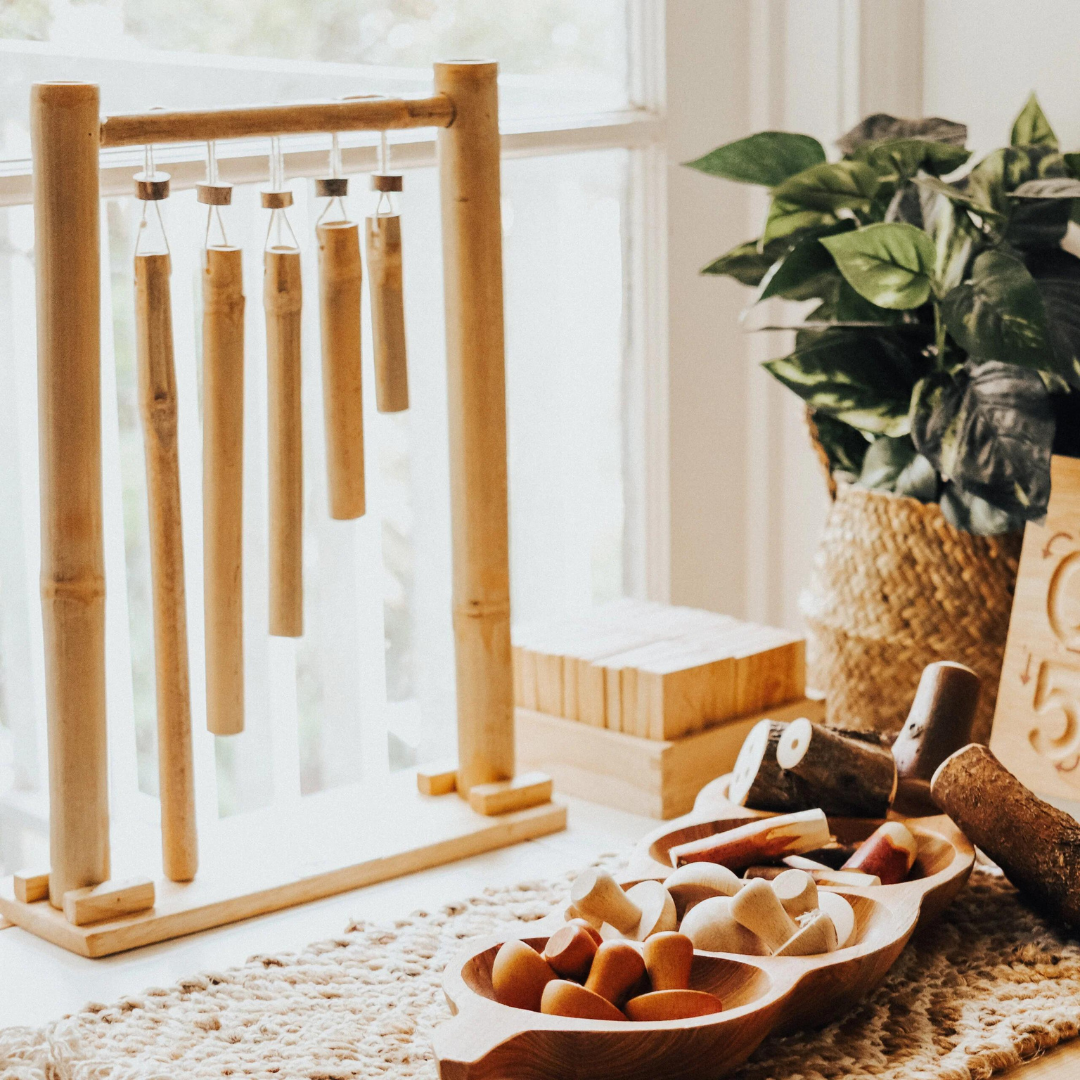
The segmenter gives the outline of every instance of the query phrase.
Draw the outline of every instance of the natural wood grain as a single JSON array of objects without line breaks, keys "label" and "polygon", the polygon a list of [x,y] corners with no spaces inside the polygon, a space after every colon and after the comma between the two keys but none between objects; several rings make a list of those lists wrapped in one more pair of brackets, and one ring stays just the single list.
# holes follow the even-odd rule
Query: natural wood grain
[{"label": "natural wood grain", "polygon": [[474,785],[509,779],[514,773],[513,683],[510,650],[510,615],[500,159],[496,63],[436,63],[435,88],[454,100],[454,124],[438,133],[438,146],[443,242],[450,453],[451,519],[459,774],[458,789],[465,797]]},{"label": "natural wood grain", "polygon": [[13,876],[13,890],[15,898],[23,903],[32,903],[48,898],[49,892],[49,871],[24,871],[16,872]]},{"label": "natural wood grain", "polygon": [[366,248],[368,260],[377,409],[381,412],[398,412],[408,409],[409,402],[403,286],[400,215],[380,214],[366,218]]},{"label": "natural wood grain", "polygon": [[416,773],[418,790],[424,795],[437,796],[448,794],[456,790],[457,767],[456,762],[432,763],[418,767]]},{"label": "natural wood grain", "polygon": [[31,137],[34,161],[35,251],[37,306],[39,442],[41,518],[41,588],[48,732],[51,878],[50,903],[59,909],[64,892],[106,880],[110,872],[105,666],[105,596],[101,474],[99,193],[97,141],[99,94],[93,83],[37,83],[31,89]]},{"label": "natural wood grain", "polygon": [[244,310],[241,249],[234,247],[212,247],[203,252],[203,502],[204,604],[207,728],[214,735],[233,735],[244,730],[243,590],[242,558],[243,542]]},{"label": "natural wood grain", "polygon": [[341,221],[318,225],[320,321],[324,411],[327,451],[328,491],[331,517],[338,520],[354,519],[363,515],[366,509],[361,348],[361,301],[362,267],[359,244],[359,227],[357,223]]},{"label": "natural wood grain", "polygon": [[264,304],[266,313],[268,440],[269,485],[268,490],[269,632],[276,636],[300,637],[303,633],[303,461],[301,393],[301,328],[302,294],[300,250],[274,247],[264,252]]},{"label": "natural wood grain", "polygon": [[70,891],[63,896],[64,917],[75,926],[81,926],[146,911],[154,906],[155,892],[154,882],[147,877],[107,881],[95,886]]},{"label": "natural wood grain", "polygon": [[473,810],[484,815],[496,815],[537,805],[550,801],[553,789],[551,777],[539,772],[527,772],[519,774],[510,780],[474,785],[468,793],[468,800]]},{"label": "natural wood grain", "polygon": [[779,812],[790,812],[807,808],[806,797],[798,776],[780,767],[776,759],[776,749],[788,725],[770,718],[761,721],[750,731],[740,750],[733,768],[729,795],[735,803],[755,809]]},{"label": "natural wood grain", "polygon": [[160,806],[163,866],[166,876],[177,882],[193,879],[198,865],[186,617],[186,604],[178,443],[178,407],[173,351],[170,284],[171,267],[169,254],[135,254],[136,345],[140,414],[142,423],[149,517]]}]

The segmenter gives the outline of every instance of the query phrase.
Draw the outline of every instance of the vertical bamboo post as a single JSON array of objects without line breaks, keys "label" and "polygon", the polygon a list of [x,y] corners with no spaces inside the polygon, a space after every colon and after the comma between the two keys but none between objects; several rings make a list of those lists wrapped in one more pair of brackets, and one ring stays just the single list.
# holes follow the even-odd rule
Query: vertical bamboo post
[{"label": "vertical bamboo post", "polygon": [[194,879],[198,863],[194,800],[194,790],[178,445],[178,413],[172,335],[170,280],[170,257],[167,253],[135,254],[136,335],[140,408],[143,431],[150,529],[159,775],[163,865],[166,876],[175,882]]},{"label": "vertical bamboo post", "polygon": [[244,731],[244,695],[242,565],[244,336],[244,305],[241,248],[221,245],[204,250],[203,277],[203,488],[204,510],[204,608],[206,675],[207,728],[212,734],[226,736]]},{"label": "vertical bamboo post", "polygon": [[272,635],[297,637],[303,634],[302,549],[303,503],[301,387],[301,256],[295,248],[273,247],[264,252],[264,298],[267,334],[269,479],[269,631]]},{"label": "vertical bamboo post", "polygon": [[495,62],[447,62],[435,64],[435,89],[449,96],[456,109],[452,125],[438,132],[438,143],[445,286],[453,568],[453,617],[457,677],[458,791],[465,797],[473,785],[511,778],[514,771],[513,695],[510,636],[507,475],[499,137]]},{"label": "vertical bamboo post", "polygon": [[366,218],[366,247],[368,262],[377,409],[383,413],[403,411],[409,409],[403,288],[400,214],[377,214]]},{"label": "vertical bamboo post", "polygon": [[41,581],[48,729],[50,814],[50,903],[60,909],[65,891],[106,881],[110,876],[105,679],[105,597],[101,476],[99,192],[99,92],[93,83],[36,83],[31,91],[39,384],[41,531]]},{"label": "vertical bamboo post", "polygon": [[340,520],[358,518],[365,513],[364,440],[361,365],[361,301],[362,267],[359,243],[359,226],[356,222],[336,221],[317,226],[324,410],[327,446],[328,487],[331,517]]}]

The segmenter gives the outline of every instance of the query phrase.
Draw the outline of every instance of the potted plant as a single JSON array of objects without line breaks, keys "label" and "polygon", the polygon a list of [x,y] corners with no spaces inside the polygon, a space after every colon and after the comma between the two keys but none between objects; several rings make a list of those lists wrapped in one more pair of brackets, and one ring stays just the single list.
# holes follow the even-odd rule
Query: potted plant
[{"label": "potted plant", "polygon": [[1051,453],[1080,453],[1080,258],[1066,248],[1070,219],[1080,220],[1080,153],[1062,153],[1052,129],[1033,94],[1013,125],[1010,144],[972,164],[964,125],[936,118],[913,120],[873,114],[837,141],[840,159],[829,161],[819,141],[802,134],[767,131],[721,146],[688,165],[706,174],[767,187],[771,196],[762,234],[713,261],[703,273],[729,276],[755,289],[752,305],[775,298],[803,305],[792,320],[794,350],[764,366],[807,403],[811,434],[827,467],[834,503],[802,607],[808,623],[810,679],[827,692],[830,715],[847,726],[899,729],[924,663],[943,658],[969,662],[984,679],[977,733],[988,736],[1008,621],[1022,524],[1043,519],[1049,498]]}]

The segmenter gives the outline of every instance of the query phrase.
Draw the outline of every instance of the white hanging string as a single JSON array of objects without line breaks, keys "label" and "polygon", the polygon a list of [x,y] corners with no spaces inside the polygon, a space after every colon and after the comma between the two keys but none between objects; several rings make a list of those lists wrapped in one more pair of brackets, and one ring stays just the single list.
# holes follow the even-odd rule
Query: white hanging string
[{"label": "white hanging string", "polygon": [[[386,131],[381,131],[379,147],[379,173],[385,176],[389,170],[389,153],[388,136]],[[376,216],[393,214],[393,202],[388,192],[380,191],[375,210]]]},{"label": "white hanging string", "polygon": [[[212,246],[229,247],[223,219],[218,205],[212,203],[208,208],[206,227],[204,239],[204,249],[211,247],[211,234],[213,223],[216,222],[220,236],[220,243]],[[207,185],[215,186],[219,184],[219,178],[218,163],[216,153],[216,143],[212,140],[207,142]]]},{"label": "white hanging string", "polygon": [[[171,254],[158,200],[142,200],[143,202],[135,248],[135,256],[143,253],[144,247],[150,248],[158,241],[164,249],[164,254]],[[143,176],[148,183],[156,178],[152,145],[147,143],[144,149],[144,161]],[[156,219],[156,236],[152,236]],[[160,253],[152,250],[144,253]]]},{"label": "white hanging string", "polygon": [[[284,208],[274,208],[271,212],[265,245],[265,249],[284,247],[297,249],[299,245]],[[274,135],[271,139],[270,162],[270,189],[279,192],[284,190],[284,164],[280,141],[280,137]],[[286,241],[286,231],[291,242]]]}]

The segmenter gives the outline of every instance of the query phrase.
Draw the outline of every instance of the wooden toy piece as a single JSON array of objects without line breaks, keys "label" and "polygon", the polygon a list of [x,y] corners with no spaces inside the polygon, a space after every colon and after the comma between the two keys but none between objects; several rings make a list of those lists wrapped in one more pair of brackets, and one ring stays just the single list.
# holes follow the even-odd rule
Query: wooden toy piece
[{"label": "wooden toy piece", "polygon": [[636,928],[642,919],[642,910],[623,890],[608,872],[595,868],[589,868],[578,875],[571,887],[570,898],[572,905],[588,919],[595,919],[612,926],[621,933],[628,934]]},{"label": "wooden toy piece", "polygon": [[468,793],[469,804],[475,812],[488,816],[498,815],[524,809],[551,801],[553,789],[553,783],[550,777],[540,772],[528,772],[519,775],[510,780],[474,785]]},{"label": "wooden toy piece", "polygon": [[804,870],[796,869],[787,869],[771,882],[772,888],[788,915],[795,918],[818,907],[818,891],[814,878]]},{"label": "wooden toy piece", "polygon": [[661,932],[650,937],[644,942],[642,954],[653,991],[683,990],[688,988],[695,947],[689,937],[680,932]]},{"label": "wooden toy piece", "polygon": [[546,985],[558,977],[544,958],[534,949],[520,940],[512,939],[501,946],[493,962],[491,977],[493,990],[497,1001],[507,1006],[539,1012],[542,998]]},{"label": "wooden toy piece", "polygon": [[685,864],[672,872],[664,881],[664,885],[675,903],[677,916],[681,918],[698,903],[709,897],[734,895],[744,883],[727,867],[711,863],[698,862]]},{"label": "wooden toy piece", "polygon": [[593,1020],[626,1021],[626,1016],[613,1004],[599,995],[572,981],[556,980],[545,985],[542,996],[540,1011],[546,1014]]},{"label": "wooden toy piece", "polygon": [[423,794],[433,796],[446,795],[456,790],[456,784],[457,768],[456,763],[443,762],[417,767],[417,788]]},{"label": "wooden toy piece", "polygon": [[149,518],[162,858],[165,876],[174,881],[192,881],[199,866],[194,801],[194,783],[178,439],[178,407],[173,348],[170,284],[171,265],[169,253],[135,254],[136,347],[140,414],[142,424]]},{"label": "wooden toy piece", "polygon": [[896,884],[905,880],[918,854],[918,843],[908,828],[902,822],[890,821],[880,826],[860,847],[844,866],[844,870],[855,870],[878,877],[883,885]]},{"label": "wooden toy piece", "polygon": [[[579,916],[572,916],[567,923],[570,925],[579,926],[587,931],[597,945],[601,944],[603,940],[600,930],[600,926],[595,926],[589,920]],[[573,908],[573,904],[569,907]]]},{"label": "wooden toy piece", "polygon": [[568,922],[573,922],[577,921],[590,928],[598,936],[598,942],[603,939],[598,935],[603,925],[603,920],[592,916],[587,916],[582,912],[571,902],[564,910],[564,919]]},{"label": "wooden toy piece", "polygon": [[49,897],[49,870],[37,871],[24,870],[16,872],[13,876],[13,888],[15,899],[22,903],[33,903]]},{"label": "wooden toy piece", "polygon": [[361,371],[361,303],[362,269],[359,242],[359,225],[355,222],[342,220],[322,223],[317,226],[323,395],[330,516],[336,520],[359,519],[366,511],[363,414],[363,393]]},{"label": "wooden toy piece", "polygon": [[756,879],[749,882],[731,900],[731,912],[736,921],[757,935],[774,954],[797,932],[797,925],[786,912],[770,883]]},{"label": "wooden toy piece", "polygon": [[399,214],[378,213],[366,219],[366,242],[371,302],[372,334],[375,364],[376,398],[378,412],[399,412],[409,408],[402,265],[401,219]]},{"label": "wooden toy piece", "polygon": [[833,924],[837,939],[837,948],[844,948],[854,943],[856,928],[856,922],[854,910],[850,902],[838,893],[822,889],[818,895],[818,901],[819,909],[829,916]]},{"label": "wooden toy piece", "polygon": [[1038,798],[1002,765],[987,747],[972,743],[946,759],[932,777],[931,788],[935,803],[949,815],[972,841],[1000,866],[1006,877],[1042,911],[1074,928],[1080,926],[1080,827],[1075,818]]},{"label": "wooden toy piece", "polygon": [[782,769],[776,759],[776,749],[789,724],[766,719],[759,722],[746,737],[732,771],[727,797],[734,803],[758,810],[786,813],[810,808],[800,779],[795,773]]},{"label": "wooden toy piece", "polygon": [[774,954],[778,956],[806,956],[832,952],[838,948],[838,934],[830,916],[824,911],[816,910],[800,926],[796,933],[785,942]]},{"label": "wooden toy piece", "polygon": [[620,1004],[645,973],[645,964],[641,952],[628,942],[612,940],[601,944],[594,957],[588,977],[584,985],[586,989],[615,1005]]},{"label": "wooden toy piece", "polygon": [[820,847],[831,839],[827,820],[823,810],[815,809],[792,814],[753,820],[744,825],[672,847],[668,853],[673,866],[678,867],[686,863],[699,861],[716,863],[738,871],[755,864]]},{"label": "wooden toy piece", "polygon": [[241,733],[244,728],[243,596],[242,536],[243,532],[244,321],[245,300],[242,277],[242,253],[239,247],[209,247],[204,251],[202,340],[203,344],[202,398],[203,410],[203,560],[207,730],[221,736]]},{"label": "wooden toy piece", "polygon": [[721,999],[710,993],[687,989],[669,989],[649,993],[630,999],[623,1008],[629,1020],[639,1022],[651,1022],[686,1019],[720,1013],[723,1007]]},{"label": "wooden toy piece", "polygon": [[806,719],[792,721],[779,740],[775,757],[782,768],[794,772],[802,782],[807,799],[828,814],[846,816],[881,818],[885,816],[895,793],[897,781],[896,763],[888,750],[869,742],[845,737]]},{"label": "wooden toy piece", "polygon": [[545,960],[556,974],[564,978],[583,982],[587,976],[599,944],[594,937],[592,929],[584,927],[578,923],[569,923],[553,933],[545,946],[543,954]]},{"label": "wooden toy piece", "polygon": [[624,935],[635,941],[643,941],[655,934],[675,930],[677,923],[677,915],[674,901],[662,883],[652,880],[638,883],[626,891],[627,898],[642,911],[639,923]]},{"label": "wooden toy piece", "polygon": [[892,753],[897,764],[898,784],[893,808],[906,815],[933,814],[936,808],[930,795],[930,780],[938,766],[949,756],[969,743],[979,699],[980,679],[970,668],[956,662],[942,661],[928,665],[924,670],[906,722],[892,747]]},{"label": "wooden toy piece", "polygon": [[35,83],[31,89],[31,126],[36,198],[34,259],[37,287],[38,401],[41,544],[40,579],[45,660],[44,671],[49,755],[50,904],[60,909],[64,892],[108,879],[110,867],[105,667],[105,599],[101,445],[99,167],[99,91],[94,83]]},{"label": "wooden toy piece", "polygon": [[797,856],[785,858],[782,866],[761,866],[748,868],[744,873],[745,879],[762,878],[773,881],[788,869],[798,869],[807,872],[817,885],[824,886],[865,888],[882,885],[881,878],[861,871],[845,870],[834,870],[815,864],[810,860],[802,860]]},{"label": "wooden toy piece", "polygon": [[691,939],[695,948],[703,951],[733,953],[748,955],[767,956],[771,951],[758,936],[734,919],[731,908],[732,897],[712,897],[701,901],[689,911],[680,926],[680,931]]},{"label": "wooden toy piece", "polygon": [[132,878],[114,881],[110,880],[95,886],[68,891],[63,898],[63,909],[66,920],[75,925],[84,925],[139,912],[153,907],[155,902],[155,887],[152,880],[145,878]]}]

